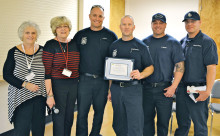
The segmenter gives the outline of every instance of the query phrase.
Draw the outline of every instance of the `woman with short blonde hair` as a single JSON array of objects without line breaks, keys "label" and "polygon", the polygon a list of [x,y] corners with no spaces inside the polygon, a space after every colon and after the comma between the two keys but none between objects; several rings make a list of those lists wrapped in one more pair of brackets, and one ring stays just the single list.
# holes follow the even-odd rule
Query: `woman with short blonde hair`
[{"label": "woman with short blonde hair", "polygon": [[67,38],[69,34],[72,27],[70,20],[64,16],[58,16],[53,18],[52,17],[50,24],[52,32],[55,36],[52,40],[47,41],[44,47],[43,58],[45,69],[45,77],[46,89],[48,93],[47,101],[47,105],[51,108],[55,106],[59,111],[58,115],[53,112],[52,116],[53,118],[53,136],[71,136],[71,129],[73,122],[73,116],[76,99],[79,73],[78,71],[80,56],[78,49],[74,41],[70,40]]}]

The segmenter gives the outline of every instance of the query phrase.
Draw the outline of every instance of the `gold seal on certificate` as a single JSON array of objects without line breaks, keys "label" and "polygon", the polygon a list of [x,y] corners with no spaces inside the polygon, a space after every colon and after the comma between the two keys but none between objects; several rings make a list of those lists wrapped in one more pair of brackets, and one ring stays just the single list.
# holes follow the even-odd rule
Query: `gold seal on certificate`
[{"label": "gold seal on certificate", "polygon": [[103,77],[107,80],[115,80],[126,81],[130,81],[131,79],[130,74],[133,69],[134,60],[133,59],[129,59],[115,58],[106,57],[105,68],[105,77]]}]

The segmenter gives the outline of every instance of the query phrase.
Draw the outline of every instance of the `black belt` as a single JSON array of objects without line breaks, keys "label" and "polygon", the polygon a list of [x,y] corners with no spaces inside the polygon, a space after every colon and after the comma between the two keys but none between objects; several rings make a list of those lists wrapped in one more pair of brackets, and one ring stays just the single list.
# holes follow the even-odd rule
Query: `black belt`
[{"label": "black belt", "polygon": [[206,82],[196,83],[195,82],[187,83],[182,82],[181,83],[185,85],[183,86],[205,86],[206,84]]},{"label": "black belt", "polygon": [[156,87],[161,86],[159,87],[164,86],[170,86],[171,84],[171,82],[162,82],[152,83],[144,82],[144,86],[147,85],[145,86]]},{"label": "black belt", "polygon": [[87,73],[83,73],[81,74],[89,77],[97,78],[102,77],[104,76],[93,74]]},{"label": "black belt", "polygon": [[113,84],[116,84],[120,86],[121,87],[127,87],[140,84],[140,81],[134,81],[122,82],[116,81],[112,81]]}]

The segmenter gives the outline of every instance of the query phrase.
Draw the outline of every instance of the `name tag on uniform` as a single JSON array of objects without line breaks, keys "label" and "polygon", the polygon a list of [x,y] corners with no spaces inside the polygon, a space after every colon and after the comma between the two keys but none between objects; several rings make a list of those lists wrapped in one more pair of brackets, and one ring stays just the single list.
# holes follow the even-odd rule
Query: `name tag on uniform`
[{"label": "name tag on uniform", "polygon": [[130,53],[132,53],[134,51],[139,51],[139,49],[135,48],[131,48]]},{"label": "name tag on uniform", "polygon": [[29,81],[35,77],[35,74],[32,72],[30,72],[26,77],[27,81]]},{"label": "name tag on uniform", "polygon": [[70,77],[72,73],[73,72],[69,70],[65,68],[64,67],[62,74],[68,77]]}]

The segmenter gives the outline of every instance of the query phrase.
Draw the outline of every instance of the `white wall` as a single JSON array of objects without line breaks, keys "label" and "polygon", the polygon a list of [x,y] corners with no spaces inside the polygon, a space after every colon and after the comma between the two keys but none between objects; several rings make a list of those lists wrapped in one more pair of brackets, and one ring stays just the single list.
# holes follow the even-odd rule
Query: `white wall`
[{"label": "white wall", "polygon": [[134,32],[134,36],[142,40],[144,38],[151,34],[152,34],[151,24],[152,16],[156,13],[162,13],[166,16],[167,22],[167,24],[166,33],[174,37],[178,40],[182,39],[186,34],[184,23],[182,21],[186,13],[191,10],[198,11],[199,7],[199,0],[125,0],[125,14],[128,14],[134,17],[135,25],[136,25],[136,29]]},{"label": "white wall", "polygon": [[21,43],[21,42],[17,35],[17,30],[21,23],[24,21],[30,20],[35,22],[39,25],[41,30],[41,34],[38,40],[38,44],[44,45],[46,41],[54,37],[51,31],[50,26],[50,21],[53,17],[62,15],[66,16],[72,21],[72,25],[73,27],[69,37],[71,37],[72,38],[77,30],[78,26],[77,22],[78,18],[78,0],[64,0],[66,1],[60,0],[0,0],[0,14],[1,12],[0,21],[0,71],[0,76],[1,78],[3,65],[6,58],[7,53],[9,49]]},{"label": "white wall", "polygon": [[[21,42],[17,35],[17,30],[21,23],[24,21],[30,20],[35,22],[39,25],[41,30],[41,34],[38,40],[38,44],[44,45],[46,41],[54,37],[51,31],[50,26],[50,21],[52,17],[63,15],[68,17],[71,21],[73,27],[69,37],[72,38],[76,32],[78,24],[77,25],[78,15],[78,0],[64,0],[66,1],[60,0],[0,0],[0,14],[1,12],[0,21],[0,81],[2,77],[2,69],[9,49],[21,43]],[[0,104],[0,134],[13,128],[11,124],[9,123],[7,115],[8,111],[7,107],[7,85],[4,85],[4,88],[0,88],[1,93],[0,98],[1,99]]]},{"label": "white wall", "polygon": [[104,10],[104,14],[105,18],[103,24],[106,28],[109,28],[109,24],[110,20],[109,22],[110,12],[110,0],[81,0],[79,1],[80,5],[79,8],[80,6],[79,20],[80,18],[79,23],[79,29],[82,29],[90,26],[89,14],[90,14],[91,7],[94,5],[99,5],[103,6]]}]

